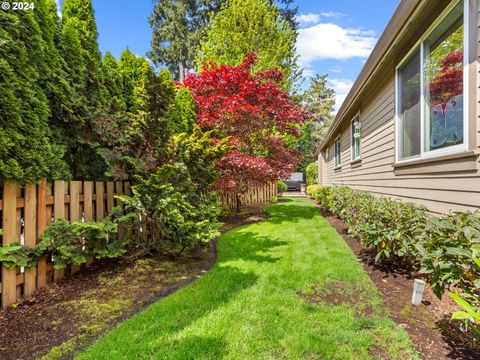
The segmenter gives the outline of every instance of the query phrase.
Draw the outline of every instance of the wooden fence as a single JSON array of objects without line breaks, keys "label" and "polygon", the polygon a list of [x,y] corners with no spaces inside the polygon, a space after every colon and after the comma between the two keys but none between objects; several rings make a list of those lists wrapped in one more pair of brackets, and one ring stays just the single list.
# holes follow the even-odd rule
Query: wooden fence
[{"label": "wooden fence", "polygon": [[[277,182],[273,182],[268,184],[254,188],[248,190],[241,198],[241,204],[244,205],[269,202],[272,198],[278,196],[278,191]],[[237,206],[237,198],[236,193],[230,192],[220,193],[220,198],[221,202],[230,208],[234,210]]]},{"label": "wooden fence", "polygon": [[[48,183],[44,180],[37,184],[29,184],[22,186],[15,183],[4,183],[0,198],[0,213],[4,232],[2,244],[6,245],[16,241],[26,245],[33,246],[38,242],[38,238],[50,222],[57,218],[64,218],[72,221],[84,219],[89,220],[102,220],[106,214],[115,206],[117,201],[113,196],[121,194],[130,194],[130,186],[129,182],[56,181],[52,183]],[[41,258],[36,267],[25,271],[21,269],[9,269],[2,267],[0,284],[1,300],[2,307],[9,306],[24,297],[30,296],[34,290],[39,288],[50,282],[59,280],[67,273],[73,273],[79,270],[79,266],[73,265],[61,270],[54,270],[51,259]]]},{"label": "wooden fence", "polygon": [[[115,195],[130,194],[130,183],[119,181],[114,182],[70,181],[56,181],[52,183],[43,180],[38,184],[29,184],[22,186],[15,183],[5,183],[0,188],[0,217],[2,221],[0,226],[4,231],[2,246],[17,242],[30,246],[35,246],[39,238],[49,223],[58,218],[64,218],[71,221],[85,219],[99,221],[118,204]],[[1,306],[6,307],[17,302],[23,298],[28,297],[37,289],[48,283],[59,280],[65,276],[79,270],[79,266],[71,265],[65,269],[54,270],[51,259],[42,258],[34,268],[28,270],[20,269],[9,269],[2,267],[0,283]],[[248,204],[266,202],[270,201],[273,196],[277,196],[277,186],[275,182],[256,189],[249,190],[242,198],[242,204]],[[221,201],[231,208],[236,208],[236,194],[227,193],[221,195]]]}]

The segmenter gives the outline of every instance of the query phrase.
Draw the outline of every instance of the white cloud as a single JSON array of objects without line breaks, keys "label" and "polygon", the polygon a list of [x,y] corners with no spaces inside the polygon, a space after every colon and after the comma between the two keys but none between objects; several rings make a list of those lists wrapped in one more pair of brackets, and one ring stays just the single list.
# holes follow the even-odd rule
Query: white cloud
[{"label": "white cloud", "polygon": [[352,80],[346,79],[330,79],[329,82],[330,86],[335,90],[335,113],[337,112],[344,101],[348,93],[352,87],[354,82]]},{"label": "white cloud", "polygon": [[341,17],[346,15],[340,12],[322,12],[321,15],[322,17],[331,18],[337,18]]},{"label": "white cloud", "polygon": [[372,31],[367,31],[360,29],[354,29],[344,28],[336,24],[330,23],[320,23],[300,30],[299,28],[297,47],[300,58],[300,65],[305,68],[311,67],[314,61],[327,59],[346,60],[357,57],[365,59],[369,56],[377,40]]},{"label": "white cloud", "polygon": [[303,25],[310,24],[315,24],[319,22],[320,20],[320,14],[313,13],[310,13],[306,14],[301,14],[296,16],[296,20],[301,24]]}]

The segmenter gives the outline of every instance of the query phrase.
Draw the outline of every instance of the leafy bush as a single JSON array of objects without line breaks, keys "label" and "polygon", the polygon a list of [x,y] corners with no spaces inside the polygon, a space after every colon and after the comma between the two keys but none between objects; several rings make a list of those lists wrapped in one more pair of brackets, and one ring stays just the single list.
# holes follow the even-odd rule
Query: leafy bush
[{"label": "leafy bush", "polygon": [[323,186],[316,190],[315,197],[328,211],[342,219],[349,225],[349,232],[354,236],[367,248],[375,248],[376,261],[387,259],[393,256],[412,263],[415,261],[414,250],[418,227],[426,224],[427,210],[423,207],[410,203],[382,197],[376,197],[366,192],[353,190],[347,187],[329,187]]},{"label": "leafy bush", "polygon": [[88,256],[84,250],[85,246],[85,241],[74,232],[74,225],[67,220],[60,218],[50,224],[42,235],[41,237],[41,241],[37,246],[42,254],[50,254],[54,263],[54,268],[58,269],[66,267],[69,263],[73,263],[79,265],[87,261]]},{"label": "leafy bush", "polygon": [[308,197],[315,199],[316,197],[317,192],[321,187],[320,185],[316,184],[312,185],[308,185],[306,188],[306,192]]},{"label": "leafy bush", "polygon": [[375,250],[375,260],[389,261],[394,258],[412,266],[420,267],[422,273],[426,274],[429,283],[437,296],[441,297],[445,291],[453,286],[463,291],[463,298],[473,306],[480,307],[480,266],[478,258],[480,253],[480,216],[469,212],[463,213],[455,213],[442,217],[429,217],[425,207],[384,197],[376,197],[366,192],[356,191],[346,187],[320,186],[322,187],[308,187],[307,192],[323,205],[325,209],[345,221],[349,226],[349,233],[358,238],[364,246]]},{"label": "leafy bush", "polygon": [[35,248],[25,246],[18,243],[14,243],[0,247],[0,261],[4,267],[9,268],[23,267],[28,269],[36,265],[40,254],[38,250]]},{"label": "leafy bush", "polygon": [[454,320],[459,320],[464,322],[464,328],[470,327],[475,333],[478,338],[480,338],[480,307],[476,308],[464,298],[458,294],[450,292],[449,295],[463,310],[458,311],[454,312],[451,319]]},{"label": "leafy bush", "polygon": [[421,272],[427,274],[430,283],[436,295],[441,297],[445,289],[455,286],[463,290],[467,299],[472,301],[476,305],[480,305],[480,267],[476,261],[480,254],[480,216],[469,212],[462,213],[456,212],[443,217],[432,217],[424,227],[417,243],[416,248],[421,266]]},{"label": "leafy bush", "polygon": [[181,252],[185,249],[193,246],[198,243],[207,243],[219,235],[220,224],[217,219],[221,212],[216,193],[194,193],[195,185],[191,179],[187,168],[181,164],[160,166],[155,173],[145,180],[138,178],[138,184],[132,187],[133,197],[121,196],[117,197],[126,205],[128,210],[134,212],[140,220],[144,232],[148,232],[148,236],[141,237],[137,243],[142,252],[146,253],[167,252],[177,250]]},{"label": "leafy bush", "polygon": [[280,180],[277,183],[278,192],[281,193],[285,192],[287,191],[288,187],[286,183]]},{"label": "leafy bush", "polygon": [[313,185],[318,183],[318,167],[316,163],[314,162],[309,164],[308,164],[306,168],[306,179],[307,185]]}]

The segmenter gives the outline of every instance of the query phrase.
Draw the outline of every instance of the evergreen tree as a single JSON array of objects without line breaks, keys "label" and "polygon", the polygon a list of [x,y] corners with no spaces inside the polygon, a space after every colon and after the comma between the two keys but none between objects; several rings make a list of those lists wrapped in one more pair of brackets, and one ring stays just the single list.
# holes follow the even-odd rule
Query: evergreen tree
[{"label": "evergreen tree", "polygon": [[128,48],[123,51],[118,62],[118,71],[121,79],[122,85],[123,96],[128,112],[135,112],[136,107],[135,89],[138,85],[141,78],[144,67],[149,66],[145,58],[139,57],[137,58]]},{"label": "evergreen tree", "polygon": [[295,51],[296,32],[281,16],[278,8],[267,0],[228,0],[206,29],[206,35],[202,43],[196,60],[199,66],[203,62],[213,61],[218,64],[234,65],[240,65],[247,55],[252,52],[256,53],[258,57],[258,63],[254,66],[255,71],[279,68],[285,77],[284,87],[289,88],[295,80],[298,74],[297,58]]},{"label": "evergreen tree", "polygon": [[219,11],[221,4],[226,0],[156,0],[156,4],[153,12],[150,18],[150,23],[153,29],[152,48],[149,56],[155,64],[167,66],[180,82],[184,82],[186,70],[192,67],[192,63],[201,38],[204,27],[208,23],[210,14]]},{"label": "evergreen tree", "polygon": [[59,178],[68,176],[67,168],[62,160],[64,149],[52,143],[51,134],[48,125],[48,119],[50,115],[49,103],[40,83],[41,76],[40,72],[43,68],[43,63],[48,55],[45,41],[34,11],[22,11],[14,12],[0,11],[0,70],[0,180],[16,180],[24,182],[34,182],[45,176],[52,178]]},{"label": "evergreen tree", "polygon": [[109,52],[107,52],[102,60],[101,67],[101,71],[106,93],[107,98],[109,99],[106,111],[110,114],[122,112],[124,113],[126,110],[126,103],[124,98],[124,94],[122,78],[120,75],[117,62],[114,56]]},{"label": "evergreen tree", "polygon": [[311,79],[310,86],[301,97],[301,99],[305,105],[307,111],[312,115],[312,119],[301,126],[300,131],[301,136],[298,140],[297,149],[304,155],[304,160],[299,165],[297,170],[304,172],[307,164],[316,161],[315,153],[318,146],[325,136],[332,121],[335,102],[334,98],[335,94],[334,90],[328,87],[327,80],[327,75],[317,75]]},{"label": "evergreen tree", "polygon": [[100,108],[105,99],[101,98],[102,86],[101,78],[99,72],[99,67],[101,60],[101,55],[97,40],[98,36],[93,7],[91,0],[64,0],[62,7],[62,21],[65,26],[70,26],[75,28],[77,32],[77,36],[82,50],[81,53],[86,69],[85,75],[86,79],[84,93],[89,105],[92,119],[95,110]]}]

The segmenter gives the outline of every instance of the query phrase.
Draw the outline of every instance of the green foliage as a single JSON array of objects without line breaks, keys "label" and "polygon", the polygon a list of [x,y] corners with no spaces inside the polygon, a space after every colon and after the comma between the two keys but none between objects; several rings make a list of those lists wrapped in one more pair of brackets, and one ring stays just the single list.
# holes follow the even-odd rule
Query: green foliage
[{"label": "green foliage", "polygon": [[185,248],[189,248],[198,243],[207,243],[219,235],[218,230],[220,226],[216,219],[220,214],[221,210],[215,193],[198,194],[191,191],[193,184],[186,166],[181,164],[165,165],[160,167],[146,179],[137,178],[138,183],[132,187],[133,197],[122,196],[118,197],[125,205],[127,209],[137,214],[142,229],[149,235],[144,237],[136,244],[145,254],[172,252],[177,251],[182,252]]},{"label": "green foliage", "polygon": [[418,228],[425,224],[427,220],[427,210],[423,207],[410,203],[382,197],[376,197],[366,192],[356,191],[346,187],[320,187],[316,192],[316,198],[327,210],[340,218],[350,225],[349,232],[358,238],[362,244],[368,248],[374,248],[376,254],[375,261],[386,260],[393,257],[414,264],[416,260],[414,246],[418,232]]},{"label": "green foliage", "polygon": [[416,248],[420,257],[421,271],[429,276],[429,282],[435,294],[440,297],[446,289],[453,286],[462,289],[467,299],[472,301],[476,306],[480,305],[480,267],[477,262],[480,255],[480,215],[469,212],[464,213],[456,212],[443,217],[432,217],[422,229]]},{"label": "green foliage", "polygon": [[4,267],[9,268],[23,267],[28,269],[36,265],[40,254],[36,248],[33,248],[22,245],[19,243],[14,243],[0,247],[0,261]]},{"label": "green foliage", "polygon": [[[480,307],[477,307],[477,309],[464,298],[457,293],[449,292],[449,296],[464,310],[457,311],[453,313],[451,319],[454,320],[459,320],[464,322],[464,328],[470,327],[476,334],[480,339]],[[480,261],[478,258],[479,262],[480,267]]]},{"label": "green foliage", "polygon": [[280,180],[277,183],[278,192],[281,193],[285,192],[287,191],[288,187],[286,183]]},{"label": "green foliage", "polygon": [[52,137],[48,124],[50,114],[49,103],[46,93],[49,89],[41,88],[44,83],[44,64],[50,55],[38,22],[36,12],[28,11],[0,11],[0,37],[2,45],[0,51],[0,181],[9,180],[29,181],[34,182],[44,176],[55,178],[68,176],[68,172],[62,159],[64,150]]},{"label": "green foliage", "polygon": [[199,0],[157,0],[155,6],[154,10],[149,20],[153,30],[152,47],[149,56],[156,65],[162,65],[167,66],[180,82],[184,82],[186,70],[192,67],[192,62],[194,58],[205,26],[209,20],[212,13],[217,12],[224,0],[213,0],[209,1]]},{"label": "green foliage", "polygon": [[425,274],[434,293],[440,298],[446,290],[454,287],[461,290],[463,298],[477,308],[480,304],[480,215],[469,212],[455,212],[442,217],[428,217],[424,207],[383,197],[375,197],[369,193],[353,190],[347,187],[322,186],[318,187],[308,186],[307,191],[310,196],[314,196],[326,209],[346,222],[349,226],[349,232],[358,238],[365,247],[375,249],[375,260],[390,261],[395,259],[416,267],[420,267],[420,271]]},{"label": "green foliage", "polygon": [[215,63],[236,66],[242,63],[248,54],[254,52],[258,57],[258,62],[254,67],[253,71],[260,71],[275,68],[279,68],[285,76],[284,86],[290,88],[298,74],[297,57],[295,53],[296,32],[282,17],[277,7],[267,0],[228,0],[206,28],[206,35],[200,46],[196,59],[198,68],[202,67],[200,63],[212,61]]},{"label": "green foliage", "polygon": [[54,263],[54,268],[58,269],[66,267],[68,264],[73,263],[78,265],[87,262],[87,255],[84,249],[85,244],[81,237],[74,233],[74,225],[67,220],[60,218],[51,223],[41,237],[41,241],[37,246],[41,253],[50,254]]},{"label": "green foliage", "polygon": [[307,186],[309,185],[313,185],[318,183],[318,167],[315,161],[312,163],[308,164],[306,168],[306,178]]},{"label": "green foliage", "polygon": [[328,86],[328,82],[327,75],[319,75],[311,79],[310,86],[301,96],[299,100],[304,104],[306,109],[312,116],[311,120],[303,124],[300,128],[300,138],[295,140],[297,149],[301,152],[304,157],[304,161],[300,163],[297,169],[299,171],[304,171],[308,163],[316,161],[316,150],[326,134],[332,121],[335,102],[335,93],[333,89]]},{"label": "green foliage", "polygon": [[312,185],[308,185],[306,188],[306,192],[308,196],[309,197],[313,199],[317,199],[317,195],[320,190],[320,189],[325,188],[318,184],[314,184]]},{"label": "green foliage", "polygon": [[132,222],[132,216],[123,216],[123,210],[119,208],[115,208],[109,216],[103,220],[99,222],[88,221],[84,222],[78,221],[71,223],[63,218],[57,219],[49,225],[42,236],[40,242],[35,249],[38,256],[51,256],[56,269],[63,268],[72,263],[79,265],[86,262],[88,258],[114,258],[123,255],[126,251],[127,246],[131,240],[131,229],[122,236],[118,231],[120,226],[126,226]]}]

